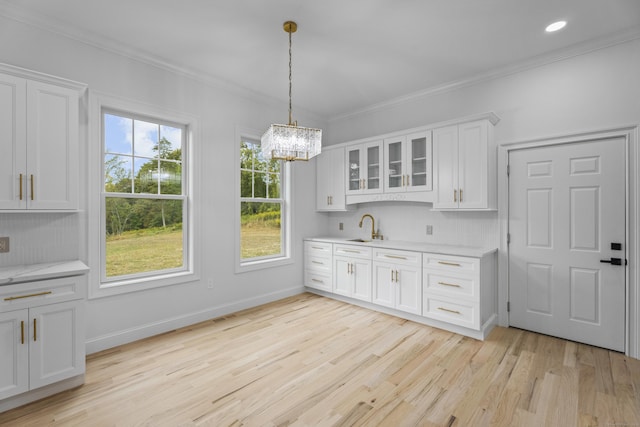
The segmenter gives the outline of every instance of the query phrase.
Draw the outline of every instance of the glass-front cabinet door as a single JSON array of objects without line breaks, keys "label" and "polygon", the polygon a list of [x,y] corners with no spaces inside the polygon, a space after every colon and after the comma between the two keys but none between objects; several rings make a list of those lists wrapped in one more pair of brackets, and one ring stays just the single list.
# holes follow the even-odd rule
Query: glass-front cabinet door
[{"label": "glass-front cabinet door", "polygon": [[369,142],[347,147],[346,151],[347,173],[347,194],[370,194],[380,192],[382,185],[381,181],[382,173],[382,141],[373,141]]},{"label": "glass-front cabinet door", "polygon": [[427,191],[432,190],[432,142],[431,131],[426,131],[407,136],[407,191]]},{"label": "glass-front cabinet door", "polygon": [[414,191],[427,191],[432,189],[431,175],[432,153],[431,131],[427,131],[414,134],[384,139],[384,146],[386,163],[385,168],[385,183],[384,189],[387,193]]}]

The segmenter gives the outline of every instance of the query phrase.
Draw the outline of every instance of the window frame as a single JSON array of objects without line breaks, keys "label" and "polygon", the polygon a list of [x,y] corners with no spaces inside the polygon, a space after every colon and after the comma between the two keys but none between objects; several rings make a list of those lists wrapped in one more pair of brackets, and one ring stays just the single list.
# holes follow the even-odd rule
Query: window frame
[{"label": "window frame", "polygon": [[[292,186],[290,162],[281,161],[280,170],[280,199],[254,198],[246,198],[241,196],[241,161],[240,152],[241,146],[244,141],[254,142],[259,144],[261,139],[257,130],[243,127],[236,127],[235,150],[235,207],[235,214],[236,224],[235,228],[236,240],[235,250],[236,268],[236,273],[240,273],[290,264],[294,262],[291,255],[292,204],[291,202]],[[281,249],[280,254],[249,258],[242,258],[241,253],[241,202],[279,202],[281,206]]]},{"label": "window frame", "polygon": [[[194,117],[141,103],[91,91],[89,98],[91,119],[90,124],[91,135],[88,153],[90,165],[98,160],[100,166],[89,170],[90,179],[89,204],[89,263],[91,267],[89,293],[89,299],[121,294],[199,280],[199,251],[193,250],[198,244],[199,238],[194,231],[199,215],[196,215],[196,203],[194,199],[194,160],[198,158],[194,141],[197,135],[198,123]],[[105,229],[106,213],[106,201],[107,197],[121,197],[133,199],[172,200],[182,200],[183,208],[183,265],[178,268],[131,274],[107,278],[106,273]],[[104,187],[105,165],[104,128],[104,114],[112,114],[137,120],[148,121],[162,125],[178,126],[183,129],[182,154],[182,195],[145,193],[106,193]]]}]

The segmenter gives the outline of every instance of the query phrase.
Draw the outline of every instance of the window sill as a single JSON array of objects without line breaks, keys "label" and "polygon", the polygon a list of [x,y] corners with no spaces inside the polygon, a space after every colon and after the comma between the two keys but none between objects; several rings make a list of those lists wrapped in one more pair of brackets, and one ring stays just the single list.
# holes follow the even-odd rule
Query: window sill
[{"label": "window sill", "polygon": [[282,256],[282,257],[263,259],[251,261],[245,261],[236,266],[236,273],[242,273],[270,268],[293,264],[294,260],[289,256]]},{"label": "window sill", "polygon": [[191,271],[183,271],[181,272],[171,273],[150,277],[143,277],[111,282],[103,282],[97,287],[90,288],[88,299],[94,299],[124,294],[158,288],[166,286],[176,285],[195,281],[199,280],[199,276]]}]

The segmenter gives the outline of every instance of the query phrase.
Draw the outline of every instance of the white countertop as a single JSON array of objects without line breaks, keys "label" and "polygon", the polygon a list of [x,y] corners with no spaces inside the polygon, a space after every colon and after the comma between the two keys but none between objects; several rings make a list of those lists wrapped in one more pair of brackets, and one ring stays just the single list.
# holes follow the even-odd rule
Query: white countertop
[{"label": "white countertop", "polygon": [[450,255],[475,257],[479,258],[483,256],[497,251],[497,248],[472,247],[446,244],[433,244],[421,242],[386,240],[375,240],[364,242],[351,241],[352,238],[328,237],[313,237],[304,239],[306,240],[333,243],[346,244],[362,246],[423,252]]},{"label": "white countertop", "polygon": [[89,270],[88,266],[77,259],[72,261],[67,261],[55,262],[13,266],[0,268],[0,286],[33,281],[64,277],[74,276],[86,274]]}]

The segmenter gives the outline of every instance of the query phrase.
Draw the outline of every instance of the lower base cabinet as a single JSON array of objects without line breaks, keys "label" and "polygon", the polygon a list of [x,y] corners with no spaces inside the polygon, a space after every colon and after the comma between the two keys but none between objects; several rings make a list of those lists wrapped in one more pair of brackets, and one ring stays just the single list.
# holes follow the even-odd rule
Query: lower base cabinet
[{"label": "lower base cabinet", "polygon": [[374,249],[373,278],[373,303],[413,314],[422,314],[421,290],[422,284],[421,253],[406,251]]},{"label": "lower base cabinet", "polygon": [[371,302],[372,298],[371,271],[371,249],[357,246],[341,245],[334,245],[334,293],[364,301]]},{"label": "lower base cabinet", "polygon": [[[21,285],[6,286],[0,289],[0,363],[0,400],[14,396],[83,374],[85,370],[84,299],[65,300],[69,298],[77,298],[84,288],[83,281],[77,278],[66,278],[29,283],[18,291],[11,290]],[[61,299],[63,302],[53,302]]]},{"label": "lower base cabinet", "polygon": [[[321,247],[315,242],[305,241],[305,285],[332,294],[348,297],[391,309],[397,315],[483,340],[497,320],[496,285],[496,251],[487,251],[477,256],[463,256],[439,254],[371,246],[360,246],[322,241],[322,253],[333,255],[332,271],[326,271],[326,258],[321,260],[317,257]],[[332,290],[320,284],[332,277]],[[310,281],[315,277],[318,282]],[[326,245],[333,245],[332,250]],[[317,265],[311,264],[314,259]]]}]

